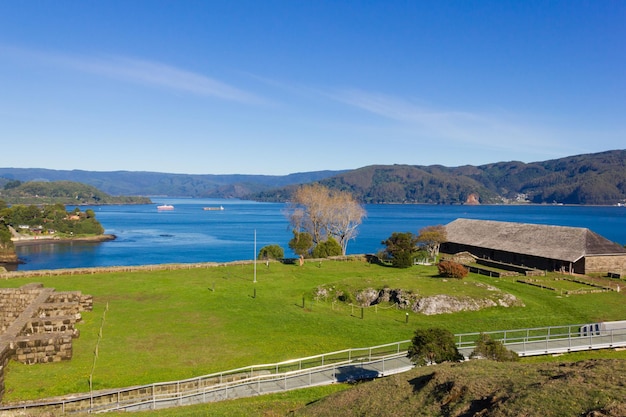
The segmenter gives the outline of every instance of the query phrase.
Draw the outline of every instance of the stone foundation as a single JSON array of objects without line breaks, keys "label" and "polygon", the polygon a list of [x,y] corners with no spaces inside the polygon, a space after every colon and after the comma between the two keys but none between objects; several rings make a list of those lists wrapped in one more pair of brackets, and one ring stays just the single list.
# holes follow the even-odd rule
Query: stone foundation
[{"label": "stone foundation", "polygon": [[0,401],[4,393],[4,370],[9,360],[13,359],[26,364],[49,363],[72,359],[72,340],[80,335],[75,326],[81,319],[81,311],[91,311],[93,306],[93,298],[87,295],[83,295],[79,292],[57,292],[53,289],[44,288],[42,284],[32,283],[16,289],[0,289]]}]

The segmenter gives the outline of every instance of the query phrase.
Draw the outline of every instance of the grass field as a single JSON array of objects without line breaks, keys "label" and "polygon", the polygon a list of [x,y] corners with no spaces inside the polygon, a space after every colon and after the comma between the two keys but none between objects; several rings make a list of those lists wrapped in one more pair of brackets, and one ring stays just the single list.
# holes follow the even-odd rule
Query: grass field
[{"label": "grass field", "polygon": [[[0,287],[18,287],[30,282],[40,282],[59,291],[80,291],[94,296],[94,310],[83,314],[84,322],[78,325],[82,335],[74,343],[74,359],[63,363],[29,366],[11,362],[6,371],[6,392],[3,402],[42,398],[88,391],[98,333],[102,333],[93,375],[93,389],[115,388],[181,379],[256,364],[270,363],[353,347],[363,347],[410,339],[415,328],[437,326],[458,333],[582,323],[626,318],[626,305],[623,293],[610,292],[567,296],[533,286],[518,283],[512,278],[497,279],[472,274],[463,280],[446,280],[436,277],[436,267],[418,266],[407,269],[395,269],[358,261],[307,262],[303,267],[273,263],[268,267],[258,263],[255,284],[253,264],[243,264],[171,271],[118,273],[29,278],[0,281]],[[422,295],[447,294],[480,298],[489,296],[490,290],[484,284],[492,285],[521,299],[526,307],[495,307],[480,311],[428,316],[411,313],[407,324],[404,311],[386,306],[361,310],[340,302],[316,301],[313,296],[318,285],[329,285],[349,291],[365,288],[402,288]]]}]

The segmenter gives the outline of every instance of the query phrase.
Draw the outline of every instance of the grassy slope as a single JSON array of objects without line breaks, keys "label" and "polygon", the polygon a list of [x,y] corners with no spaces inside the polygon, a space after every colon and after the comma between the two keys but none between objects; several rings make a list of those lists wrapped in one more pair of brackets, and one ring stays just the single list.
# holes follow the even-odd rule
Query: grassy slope
[{"label": "grassy slope", "polygon": [[320,417],[341,415],[345,417],[356,416],[400,417],[404,416],[455,417],[480,415],[484,417],[519,416],[553,417],[582,415],[607,416],[623,416],[626,411],[626,386],[623,375],[626,371],[626,360],[585,361],[581,362],[532,364],[516,363],[503,363],[476,360],[459,364],[444,364],[431,367],[416,368],[406,373],[360,385],[351,390],[330,396],[315,404],[300,409],[296,415]]},{"label": "grassy slope", "polygon": [[[78,290],[94,296],[94,312],[84,314],[80,338],[74,341],[74,358],[69,362],[28,367],[11,361],[7,369],[5,401],[46,397],[87,391],[98,333],[105,316],[94,376],[94,389],[111,388],[186,378],[248,365],[274,362],[352,347],[361,347],[409,339],[416,327],[442,326],[456,333],[590,322],[598,320],[623,319],[626,315],[626,305],[623,294],[606,293],[559,297],[553,292],[517,283],[513,279],[499,280],[472,275],[463,281],[434,279],[435,270],[431,267],[416,267],[400,270],[357,262],[328,261],[321,264],[308,263],[303,267],[275,264],[267,268],[260,263],[257,268],[257,283],[253,285],[253,265],[243,265],[174,271],[101,274],[1,281],[0,287],[16,287],[35,281],[58,290]],[[405,312],[394,309],[367,309],[361,321],[359,311],[344,305],[313,301],[313,291],[318,285],[330,283],[344,287],[384,287],[412,289],[422,294],[446,293],[478,296],[489,291],[476,287],[475,282],[490,283],[521,298],[527,306],[516,308],[494,308],[473,312],[425,316],[411,313],[408,326],[405,322]],[[306,308],[301,308],[304,296]],[[107,303],[110,309],[104,314]]]}]

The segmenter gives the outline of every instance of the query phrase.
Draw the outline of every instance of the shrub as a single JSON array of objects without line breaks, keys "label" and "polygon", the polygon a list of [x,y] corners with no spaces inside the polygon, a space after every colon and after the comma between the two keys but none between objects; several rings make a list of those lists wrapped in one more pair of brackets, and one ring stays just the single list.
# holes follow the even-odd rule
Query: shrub
[{"label": "shrub", "polygon": [[310,252],[313,247],[313,239],[310,233],[304,232],[298,232],[294,230],[293,233],[294,237],[290,240],[288,244],[295,254],[300,255],[304,257],[308,257]]},{"label": "shrub", "polygon": [[337,256],[342,255],[342,249],[338,242],[334,238],[330,237],[328,240],[321,242],[313,249],[312,254],[313,258],[326,258],[332,256]]},{"label": "shrub", "polygon": [[439,275],[445,277],[453,278],[457,278],[461,279],[467,276],[468,272],[467,268],[460,264],[455,262],[445,260],[447,261],[442,261],[437,264]]},{"label": "shrub", "polygon": [[280,259],[284,258],[284,252],[283,248],[278,245],[274,244],[272,245],[268,245],[261,248],[258,255],[258,259],[262,260],[273,259]]},{"label": "shrub", "polygon": [[488,335],[481,333],[478,340],[477,339],[476,347],[469,357],[472,358],[484,358],[500,362],[517,361],[519,360],[517,353],[507,349],[501,341],[494,340]]},{"label": "shrub", "polygon": [[414,364],[421,365],[434,364],[448,361],[459,362],[464,360],[464,356],[460,354],[456,346],[454,335],[450,332],[444,329],[438,328],[432,328],[424,330],[416,329],[411,345],[408,350],[408,356]]}]

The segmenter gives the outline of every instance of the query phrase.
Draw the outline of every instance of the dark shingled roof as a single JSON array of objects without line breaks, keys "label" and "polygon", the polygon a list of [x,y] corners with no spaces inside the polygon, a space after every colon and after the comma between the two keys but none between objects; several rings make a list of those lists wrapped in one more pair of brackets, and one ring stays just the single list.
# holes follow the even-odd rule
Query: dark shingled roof
[{"label": "dark shingled roof", "polygon": [[528,255],[574,262],[587,255],[626,255],[626,248],[603,237],[586,228],[569,227],[534,224],[465,219],[461,218],[445,225],[448,242]]}]

